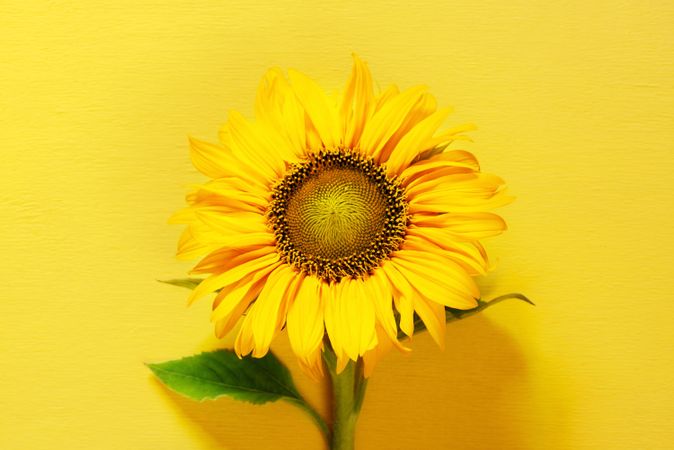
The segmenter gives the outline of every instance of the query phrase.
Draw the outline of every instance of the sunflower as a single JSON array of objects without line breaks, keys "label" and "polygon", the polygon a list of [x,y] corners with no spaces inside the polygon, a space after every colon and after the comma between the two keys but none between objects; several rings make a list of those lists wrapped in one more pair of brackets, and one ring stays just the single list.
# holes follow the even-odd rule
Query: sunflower
[{"label": "sunflower", "polygon": [[302,367],[314,377],[322,373],[321,354],[328,342],[337,357],[338,372],[350,360],[364,359],[367,376],[378,358],[392,346],[407,350],[398,339],[398,329],[411,338],[416,316],[422,320],[436,343],[444,346],[445,308],[468,309],[475,307],[480,294],[472,277],[485,273],[490,264],[479,240],[502,232],[507,227],[499,216],[486,211],[510,202],[501,178],[481,172],[476,158],[469,152],[448,148],[453,141],[469,140],[463,133],[475,127],[466,125],[440,131],[451,109],[438,109],[435,100],[422,85],[401,92],[395,85],[376,95],[368,66],[354,55],[354,65],[342,93],[329,95],[315,81],[292,69],[287,77],[278,69],[270,69],[261,80],[255,103],[255,121],[232,111],[219,134],[219,145],[191,138],[191,158],[196,168],[211,179],[187,196],[188,207],[175,214],[172,222],[187,224],[178,246],[178,256],[187,260],[205,255],[191,273],[206,276],[190,295],[190,302],[216,291],[211,318],[218,337],[223,337],[241,322],[234,348],[239,355],[265,356],[274,338],[285,326],[291,346]]}]

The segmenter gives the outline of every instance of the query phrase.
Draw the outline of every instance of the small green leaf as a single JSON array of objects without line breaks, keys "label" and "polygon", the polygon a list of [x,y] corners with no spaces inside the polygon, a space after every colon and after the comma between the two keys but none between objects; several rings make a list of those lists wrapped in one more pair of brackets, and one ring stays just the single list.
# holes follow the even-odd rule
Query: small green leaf
[{"label": "small green leaf", "polygon": [[262,404],[282,399],[290,402],[308,414],[327,439],[330,432],[328,426],[322,418],[304,399],[297,390],[288,369],[270,351],[262,358],[245,357],[240,359],[233,351],[223,349],[161,363],[146,364],[167,387],[177,393],[194,400],[201,401],[227,396],[231,398],[256,404]]},{"label": "small green leaf", "polygon": [[[478,306],[474,308],[466,310],[462,310],[450,308],[445,308],[445,314],[447,323],[466,318],[482,311],[487,308],[495,305],[509,299],[518,299],[534,306],[536,305],[528,298],[522,294],[518,293],[511,293],[500,296],[488,301],[478,300]],[[414,333],[427,329],[425,325],[419,317],[415,315],[414,324]],[[399,332],[398,339],[405,335]]]},{"label": "small green leaf", "polygon": [[225,396],[257,404],[272,402],[283,398],[295,402],[304,401],[294,385],[288,369],[270,352],[262,358],[245,357],[240,359],[234,352],[227,350],[210,351],[177,360],[147,365],[168,388],[193,400],[201,401]]},{"label": "small green leaf", "polygon": [[172,285],[186,288],[192,290],[196,288],[203,280],[198,278],[186,278],[184,279],[157,280],[159,282]]}]

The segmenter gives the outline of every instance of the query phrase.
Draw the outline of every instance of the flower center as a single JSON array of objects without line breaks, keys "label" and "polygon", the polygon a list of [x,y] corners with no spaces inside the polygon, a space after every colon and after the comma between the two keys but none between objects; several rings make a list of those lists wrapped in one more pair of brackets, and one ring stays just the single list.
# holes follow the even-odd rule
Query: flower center
[{"label": "flower center", "polygon": [[345,276],[358,277],[366,275],[391,253],[399,248],[404,238],[407,223],[405,195],[396,180],[387,177],[383,168],[374,162],[346,149],[324,150],[310,156],[307,161],[293,166],[288,173],[274,188],[267,218],[274,229],[278,250],[286,262],[309,274],[315,275],[327,281],[337,281]]},{"label": "flower center", "polygon": [[383,231],[386,207],[384,195],[380,192],[375,183],[362,173],[354,170],[338,168],[331,168],[322,171],[307,179],[288,200],[286,214],[289,228],[288,233],[290,239],[301,252],[334,260],[362,252],[368,248],[372,238]]}]

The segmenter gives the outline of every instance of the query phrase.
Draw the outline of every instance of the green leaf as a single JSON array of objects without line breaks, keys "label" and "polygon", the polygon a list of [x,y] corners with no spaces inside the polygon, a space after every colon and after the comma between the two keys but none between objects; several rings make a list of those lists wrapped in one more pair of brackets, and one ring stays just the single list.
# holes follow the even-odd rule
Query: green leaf
[{"label": "green leaf", "polygon": [[[500,296],[488,301],[478,300],[478,306],[474,308],[466,310],[462,310],[449,308],[445,308],[445,314],[447,323],[466,318],[482,311],[487,308],[495,305],[509,299],[518,299],[534,306],[536,305],[528,298],[522,294],[518,293],[511,293]],[[414,324],[414,333],[427,329],[425,325],[419,317],[415,315]],[[405,336],[402,332],[399,332],[398,338]]]},{"label": "green leaf", "polygon": [[263,358],[244,357],[240,359],[234,352],[227,350],[210,351],[177,360],[147,365],[168,388],[193,400],[201,401],[225,396],[257,404],[272,402],[283,398],[292,401],[303,401],[293,382],[288,369],[270,352]]},{"label": "green leaf", "polygon": [[216,399],[224,396],[256,404],[262,404],[282,399],[290,402],[307,413],[325,436],[329,436],[329,429],[323,419],[304,399],[297,390],[288,369],[270,351],[262,358],[245,357],[240,359],[233,351],[221,349],[167,362],[146,364],[159,379],[172,391],[197,401]]},{"label": "green leaf", "polygon": [[186,288],[192,290],[203,281],[203,279],[195,278],[186,278],[184,279],[157,280],[159,282],[172,285]]}]

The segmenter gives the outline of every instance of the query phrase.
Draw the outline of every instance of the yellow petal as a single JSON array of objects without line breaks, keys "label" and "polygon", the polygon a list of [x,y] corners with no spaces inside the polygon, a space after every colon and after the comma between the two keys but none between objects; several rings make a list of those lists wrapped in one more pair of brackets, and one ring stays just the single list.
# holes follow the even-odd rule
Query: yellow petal
[{"label": "yellow petal", "polygon": [[199,262],[190,272],[190,274],[222,273],[242,263],[276,252],[275,246],[252,246],[248,247],[220,248],[210,253]]},{"label": "yellow petal", "polygon": [[381,326],[377,325],[376,330],[378,341],[378,345],[374,348],[368,351],[363,355],[364,371],[364,377],[369,378],[378,362],[389,352],[392,346],[392,342],[387,333]]},{"label": "yellow petal", "polygon": [[286,326],[291,347],[297,356],[308,363],[311,358],[315,357],[316,350],[320,348],[324,334],[323,313],[323,302],[320,293],[321,282],[314,276],[304,277],[297,291],[296,297],[288,310]]},{"label": "yellow petal", "polygon": [[232,172],[230,163],[231,159],[230,150],[223,147],[201,141],[192,137],[188,137],[190,144],[190,156],[194,167],[208,177],[215,178],[230,176]]},{"label": "yellow petal", "polygon": [[446,176],[421,183],[414,187],[408,187],[407,191],[410,198],[419,198],[420,201],[427,197],[432,198],[435,194],[452,195],[461,198],[467,197],[490,198],[503,187],[504,181],[500,178],[494,175],[485,173],[474,172],[470,173],[458,173]]},{"label": "yellow petal", "polygon": [[262,357],[268,352],[270,344],[285,322],[286,306],[288,299],[292,294],[293,283],[298,276],[291,266],[283,265],[270,274],[268,279],[257,299],[249,311],[248,315],[252,329],[254,344],[253,357]]},{"label": "yellow petal", "polygon": [[409,214],[443,213],[452,212],[469,212],[489,210],[504,206],[511,203],[515,198],[507,194],[505,188],[489,198],[469,197],[462,199],[460,197],[448,198],[444,198],[437,196],[430,196],[423,199],[422,201],[418,200],[414,202],[410,201],[408,211]]},{"label": "yellow petal", "polygon": [[319,382],[324,375],[323,370],[323,364],[322,355],[323,345],[322,340],[319,348],[311,354],[304,358],[297,358],[301,369],[314,381]]},{"label": "yellow petal", "polygon": [[265,121],[274,126],[278,125],[278,121],[281,111],[281,107],[283,100],[281,93],[279,92],[278,85],[284,80],[284,76],[282,72],[279,68],[270,68],[263,76],[259,84],[254,107],[256,119],[261,122]]},{"label": "yellow petal", "polygon": [[188,300],[191,303],[209,293],[221,288],[232,284],[240,280],[245,277],[250,276],[259,270],[261,270],[275,263],[278,259],[278,253],[271,253],[243,263],[223,273],[213,275],[200,283],[192,292]]},{"label": "yellow petal", "polygon": [[397,327],[393,311],[393,295],[390,283],[384,271],[380,269],[375,271],[365,282],[371,290],[371,297],[375,310],[378,326],[387,334],[389,339],[393,341],[400,350],[408,350],[397,341]]},{"label": "yellow petal", "polygon": [[[396,261],[405,265],[412,271],[437,280],[438,284],[446,286],[460,294],[470,298],[479,298],[479,291],[472,276],[467,273],[464,268],[451,258],[448,253],[430,253],[404,249],[396,253],[397,258]],[[475,243],[466,243],[466,245],[472,246]],[[469,302],[474,303],[471,299]]]},{"label": "yellow petal", "polygon": [[473,212],[482,211],[505,205],[512,201],[511,197],[505,195],[505,188],[503,180],[491,174],[477,173],[466,173],[447,176],[408,189],[407,196],[410,205],[409,214],[440,212]]},{"label": "yellow petal", "polygon": [[436,228],[410,228],[408,232],[403,248],[411,250],[418,250],[421,252],[432,252],[437,253],[438,249],[442,249],[442,255],[448,257],[461,266],[468,274],[472,276],[485,274],[489,267],[489,262],[486,253],[480,243],[476,241],[467,241],[457,240],[451,233],[447,233],[440,229]]},{"label": "yellow petal", "polygon": [[[218,248],[244,248],[270,246],[275,244],[275,240],[274,236],[271,232],[237,233],[231,233],[225,234],[209,229],[195,232],[197,239],[208,243],[214,247],[207,251],[212,251]],[[191,228],[197,228],[192,225]]]},{"label": "yellow petal", "polygon": [[[347,341],[356,344],[351,349],[351,356],[354,361],[358,359],[352,356],[361,356],[367,351],[377,345],[377,339],[375,329],[376,318],[375,313],[374,306],[371,299],[372,295],[363,279],[351,280],[350,287],[350,296],[353,300],[349,303],[352,309],[351,317],[358,317],[357,326],[350,328],[352,332],[352,338]],[[347,348],[347,354],[349,349]]]},{"label": "yellow petal", "polygon": [[251,233],[264,233],[269,231],[262,214],[250,212],[240,212],[223,214],[208,208],[200,208],[195,211],[196,218],[211,228],[224,234]]},{"label": "yellow petal", "polygon": [[478,128],[473,123],[466,123],[468,124],[463,124],[448,130],[436,136],[430,141],[429,146],[430,148],[435,147],[445,147],[455,140],[463,140],[472,142],[472,139],[470,137],[460,134],[467,131],[472,131]]},{"label": "yellow petal", "polygon": [[252,280],[240,284],[238,287],[227,292],[224,289],[216,298],[214,305],[217,305],[212,313],[211,320],[216,322],[215,327],[215,333],[218,338],[222,338],[232,330],[246,310],[259,294],[266,282],[270,272],[279,266],[277,264],[257,273]]},{"label": "yellow petal", "polygon": [[431,336],[441,349],[445,349],[445,334],[446,324],[445,309],[443,305],[426,299],[420,296],[413,298],[413,305],[416,312],[424,323]]},{"label": "yellow petal", "polygon": [[193,221],[196,220],[193,207],[186,207],[176,212],[169,218],[168,223],[171,224],[188,224]]},{"label": "yellow petal", "polygon": [[273,140],[282,158],[287,161],[294,159],[302,155],[305,150],[305,123],[304,111],[286,79],[280,69],[274,68],[267,71],[260,83],[257,94],[255,105],[256,118],[266,131],[268,135],[277,135]]},{"label": "yellow petal", "polygon": [[399,255],[410,251],[403,250],[398,252],[393,264],[415,290],[428,299],[452,308],[461,309],[471,309],[478,305],[475,299],[479,297],[479,292],[472,278],[460,267],[448,258],[430,258],[428,254],[424,254],[425,260],[420,260],[411,255],[405,255],[406,259]]},{"label": "yellow petal", "polygon": [[318,133],[323,144],[327,147],[335,147],[341,143],[340,123],[336,106],[315,81],[300,72],[293,70],[289,70],[289,77],[294,90],[308,117]]},{"label": "yellow petal", "polygon": [[253,333],[251,324],[250,315],[246,315],[244,319],[236,339],[234,347],[235,351],[240,358],[245,356],[249,354],[253,351],[254,345]]},{"label": "yellow petal", "polygon": [[395,85],[390,85],[377,97],[375,111],[376,112],[382,109],[382,107],[400,94],[399,88]]},{"label": "yellow petal", "polygon": [[[394,262],[396,268],[408,281],[415,291],[419,293],[423,296],[437,302],[447,302],[448,297],[463,295],[463,293],[456,293],[445,284],[440,284],[437,277],[428,273],[428,270],[425,266],[422,271],[418,266],[410,264],[398,258]],[[412,296],[412,301],[414,306],[414,298],[417,296]]]},{"label": "yellow petal", "polygon": [[354,63],[353,68],[344,93],[340,113],[342,119],[345,138],[344,145],[351,148],[355,148],[358,143],[364,127],[374,110],[375,105],[371,74],[367,66],[357,55],[353,54]]},{"label": "yellow petal", "polygon": [[195,186],[196,190],[187,196],[187,202],[194,208],[212,208],[225,214],[229,212],[242,212],[246,211],[260,214],[264,214],[270,199],[269,189],[254,186],[249,184],[232,182],[231,179],[225,179],[221,178],[210,182],[204,185]]},{"label": "yellow petal", "polygon": [[304,111],[288,82],[279,68],[269,69],[263,77],[257,92],[257,97],[255,103],[255,116],[268,134],[279,136],[274,140],[283,159],[289,161],[304,154],[306,141],[304,120]]},{"label": "yellow petal", "polygon": [[190,226],[184,230],[179,239],[176,255],[180,260],[190,260],[221,247],[217,242],[202,242],[195,233],[194,227]]},{"label": "yellow petal", "polygon": [[403,137],[407,135],[418,123],[432,114],[437,108],[437,102],[431,94],[424,92],[419,97],[407,114],[402,122],[398,127],[394,134],[390,137],[376,157],[377,162],[381,164],[385,163],[389,158],[393,150],[399,143]]},{"label": "yellow petal", "polygon": [[390,157],[386,160],[387,171],[390,176],[399,174],[417,157],[420,152],[430,147],[430,139],[450,113],[452,109],[444,108],[432,114],[416,124],[412,130],[403,137],[393,150]]},{"label": "yellow petal", "polygon": [[[237,189],[233,189],[229,191],[219,190],[217,196],[213,195],[209,199],[200,201],[193,206],[193,208],[210,208],[214,212],[218,212],[224,215],[231,213],[242,212],[247,212],[259,214],[263,212],[265,207],[260,205],[262,201]],[[257,204],[253,203],[256,201],[260,203]]]},{"label": "yellow petal", "polygon": [[346,279],[337,284],[341,288],[334,291],[334,295],[325,306],[325,318],[326,328],[333,348],[341,350],[351,359],[355,361],[366,351],[374,347],[377,342],[375,331],[375,312],[371,300],[367,295],[362,280],[356,280]]},{"label": "yellow petal", "polygon": [[400,315],[400,328],[407,336],[412,337],[414,332],[414,323],[412,298],[415,296],[415,292],[408,281],[397,269],[391,261],[386,261],[382,264],[381,268],[387,276],[391,284],[396,307]]},{"label": "yellow petal", "polygon": [[235,180],[228,178],[218,179],[197,187],[196,193],[196,203],[201,204],[227,205],[226,200],[235,200],[241,203],[246,203],[254,206],[263,211],[265,210],[270,199],[270,193],[268,188],[264,188],[238,183]]},{"label": "yellow petal", "polygon": [[456,213],[433,215],[416,215],[411,217],[411,223],[419,227],[439,228],[461,238],[472,240],[477,240],[493,236],[500,234],[508,228],[505,222],[500,216],[492,213],[476,212],[462,214]]},{"label": "yellow petal", "polygon": [[452,168],[467,169],[470,171],[478,172],[480,168],[479,164],[474,155],[466,151],[460,150],[447,151],[419,161],[406,168],[399,176],[405,180],[408,186],[416,177],[428,174],[442,168]]},{"label": "yellow petal", "polygon": [[437,184],[441,183],[448,177],[459,175],[470,175],[475,172],[471,168],[448,165],[426,171],[412,179],[405,179],[403,183],[407,191],[409,197],[414,196],[433,190]]},{"label": "yellow petal", "polygon": [[278,262],[256,272],[251,277],[246,277],[235,283],[222,289],[214,299],[211,317],[211,322],[217,322],[228,317],[232,312],[238,303],[242,302],[247,299],[248,304],[255,300],[265,283],[264,282],[272,272],[278,268],[282,263]]},{"label": "yellow petal", "polygon": [[393,98],[382,106],[380,110],[375,113],[365,126],[360,142],[360,147],[363,152],[368,155],[376,158],[383,147],[398,129],[405,119],[410,111],[420,99],[426,87],[420,86],[408,90]]},{"label": "yellow petal", "polygon": [[339,374],[345,369],[350,360],[348,356],[345,352],[340,352],[338,353],[336,352],[337,359],[336,364],[336,373]]},{"label": "yellow petal", "polygon": [[189,136],[190,148],[190,155],[193,165],[205,175],[212,178],[231,177],[241,177],[255,183],[262,184],[266,182],[266,177],[252,166],[248,165],[244,160],[237,159],[232,153],[230,149],[224,146],[220,146],[202,141]]},{"label": "yellow petal", "polygon": [[285,167],[282,159],[274,148],[270,144],[263,131],[258,125],[247,121],[239,112],[233,111],[229,114],[228,121],[225,126],[227,130],[233,152],[241,159],[245,161],[256,170],[263,174],[266,179],[270,181],[283,174]]}]

